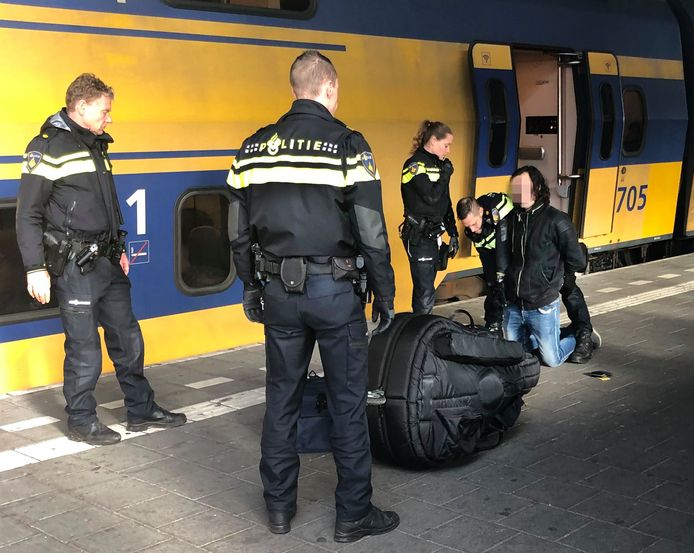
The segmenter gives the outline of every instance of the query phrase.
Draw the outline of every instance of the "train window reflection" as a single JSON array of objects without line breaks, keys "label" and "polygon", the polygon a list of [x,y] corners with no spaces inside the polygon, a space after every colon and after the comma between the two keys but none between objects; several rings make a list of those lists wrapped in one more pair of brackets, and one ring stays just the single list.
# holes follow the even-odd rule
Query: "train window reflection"
[{"label": "train window reflection", "polygon": [[227,288],[237,275],[232,260],[228,234],[229,193],[225,191],[209,190],[197,190],[186,193],[178,202],[177,215],[176,249],[177,281],[182,290],[191,294],[197,294],[217,292]]},{"label": "train window reflection", "polygon": [[613,90],[611,85],[607,83],[603,83],[600,88],[602,120],[602,127],[600,149],[600,156],[602,160],[606,160],[610,158],[612,151],[615,123],[615,114],[613,94]]},{"label": "train window reflection", "polygon": [[488,156],[489,164],[493,167],[500,167],[504,162],[506,158],[507,142],[507,132],[508,122],[505,89],[503,83],[497,79],[489,79],[487,87],[490,117],[489,148]]},{"label": "train window reflection", "polygon": [[46,316],[53,313],[48,311],[58,306],[54,294],[52,294],[51,303],[44,305],[40,304],[32,299],[28,294],[26,288],[26,277],[20,252],[17,243],[15,227],[16,204],[0,204],[0,299],[0,322],[7,322]]},{"label": "train window reflection", "polygon": [[643,146],[645,135],[645,125],[646,119],[645,104],[642,92],[634,88],[630,88],[623,91],[624,116],[624,131],[622,147],[624,156],[635,156],[639,154]]},{"label": "train window reflection", "polygon": [[259,14],[284,16],[291,17],[307,17],[311,15],[315,9],[315,0],[166,0],[167,3],[175,7],[200,10],[226,11],[233,12],[258,12]]}]

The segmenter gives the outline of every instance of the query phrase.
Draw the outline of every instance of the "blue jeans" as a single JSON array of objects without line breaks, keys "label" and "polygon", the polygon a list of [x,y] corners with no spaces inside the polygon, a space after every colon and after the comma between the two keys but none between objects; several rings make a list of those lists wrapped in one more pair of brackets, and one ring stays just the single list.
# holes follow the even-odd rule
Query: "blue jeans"
[{"label": "blue jeans", "polygon": [[537,309],[525,310],[511,303],[504,310],[504,333],[506,339],[521,342],[526,351],[532,351],[538,349],[543,362],[548,366],[553,367],[561,365],[572,353],[576,345],[575,336],[570,335],[560,340],[560,301],[558,297],[553,303]]}]

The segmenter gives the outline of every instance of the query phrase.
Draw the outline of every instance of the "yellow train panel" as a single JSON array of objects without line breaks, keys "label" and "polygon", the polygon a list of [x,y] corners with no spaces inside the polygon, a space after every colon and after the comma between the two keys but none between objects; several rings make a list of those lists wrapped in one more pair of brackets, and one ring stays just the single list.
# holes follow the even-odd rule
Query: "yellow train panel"
[{"label": "yellow train panel", "polygon": [[[140,321],[145,341],[145,363],[149,365],[174,359],[188,357],[205,352],[213,352],[263,340],[263,326],[247,323],[241,305],[229,306],[150,319]],[[24,367],[21,371],[0,371],[0,391],[5,392],[20,390],[62,382],[63,377],[64,334],[56,334],[0,344],[0,367]],[[102,340],[102,361],[105,372],[113,372],[113,367],[107,356],[103,338],[103,331],[99,329]]]},{"label": "yellow train panel", "polygon": [[690,193],[688,215],[687,213],[686,230],[687,234],[694,233],[694,186],[692,186]]},{"label": "yellow train panel", "polygon": [[585,216],[581,238],[593,237],[611,233],[614,208],[615,192],[618,170],[617,166],[607,168],[589,170],[588,187],[586,201]]},{"label": "yellow train panel", "polygon": [[588,56],[590,71],[591,74],[604,75],[618,75],[618,68],[617,61],[613,54],[600,52],[589,52]]},{"label": "yellow train panel", "polygon": [[671,234],[673,230],[677,196],[680,182],[681,162],[663,163],[626,166],[621,167],[616,191],[613,232],[611,242],[626,242]]},{"label": "yellow train panel", "polygon": [[681,60],[674,60],[650,58],[626,56],[618,56],[620,75],[624,77],[652,78],[657,79],[684,80],[684,72],[683,65]]},{"label": "yellow train panel", "polygon": [[482,69],[512,70],[513,66],[510,46],[507,45],[478,43],[474,45],[472,54],[474,67]]}]

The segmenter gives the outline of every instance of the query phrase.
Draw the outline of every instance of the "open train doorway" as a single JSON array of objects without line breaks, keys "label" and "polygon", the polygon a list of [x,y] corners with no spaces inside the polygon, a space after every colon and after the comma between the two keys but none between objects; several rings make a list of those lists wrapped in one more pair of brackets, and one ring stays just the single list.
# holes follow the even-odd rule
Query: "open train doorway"
[{"label": "open train doorway", "polygon": [[516,78],[520,116],[520,132],[518,154],[518,166],[534,165],[545,175],[550,191],[550,204],[569,214],[577,223],[580,201],[584,186],[587,135],[585,122],[587,113],[583,92],[583,58],[579,53],[513,49],[512,54]]}]

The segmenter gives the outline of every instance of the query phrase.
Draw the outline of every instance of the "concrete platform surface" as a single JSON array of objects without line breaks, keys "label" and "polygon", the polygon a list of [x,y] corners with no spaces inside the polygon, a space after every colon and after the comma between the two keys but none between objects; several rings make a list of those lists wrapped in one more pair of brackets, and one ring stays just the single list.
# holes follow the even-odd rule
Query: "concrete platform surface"
[{"label": "concrete platform surface", "polygon": [[[267,529],[258,469],[260,433],[264,408],[264,351],[261,345],[150,367],[146,372],[163,407],[187,412],[191,422],[177,429],[137,434],[125,433],[122,394],[113,375],[102,376],[96,391],[100,419],[123,433],[124,440],[116,446],[92,447],[66,440],[64,402],[60,386],[0,396],[0,551],[18,553],[204,552],[255,552],[540,553],[694,553],[694,426],[692,422],[694,382],[694,254],[578,278],[604,343],[588,364],[543,368],[540,383],[528,396],[519,421],[498,448],[465,458],[436,471],[413,472],[375,462],[373,468],[374,504],[398,511],[402,522],[395,532],[346,545],[333,543],[335,467],[331,455],[302,455],[298,513],[289,534],[275,537]],[[461,306],[481,321],[482,299],[436,307],[445,316]],[[610,380],[593,379],[583,373],[599,369],[611,372]],[[320,370],[320,360],[315,356],[311,367]]]}]

